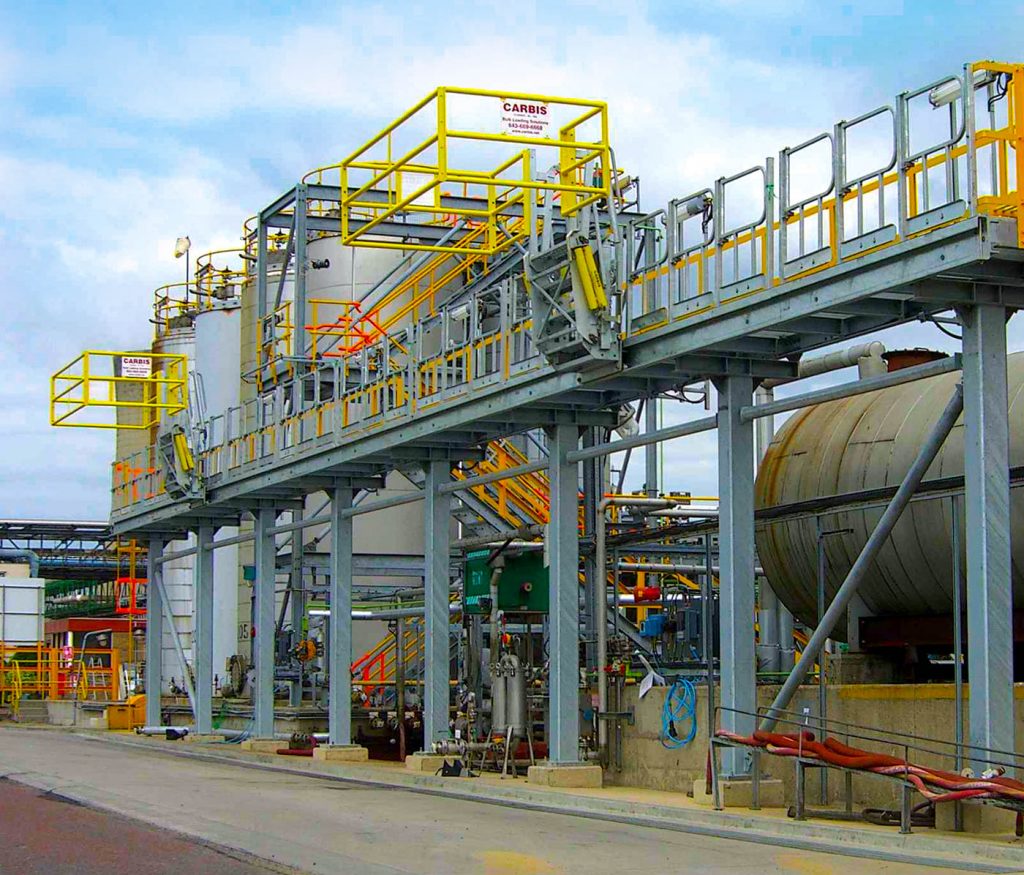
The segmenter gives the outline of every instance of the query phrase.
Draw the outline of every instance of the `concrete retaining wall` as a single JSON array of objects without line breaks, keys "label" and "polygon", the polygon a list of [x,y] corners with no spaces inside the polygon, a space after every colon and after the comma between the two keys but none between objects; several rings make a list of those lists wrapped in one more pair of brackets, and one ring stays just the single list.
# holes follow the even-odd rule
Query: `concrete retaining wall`
[{"label": "concrete retaining wall", "polygon": [[[698,735],[690,745],[678,750],[667,750],[661,743],[661,713],[667,689],[653,688],[642,701],[637,701],[637,687],[628,687],[625,694],[624,708],[635,710],[635,725],[623,724],[622,770],[608,769],[605,783],[677,792],[690,792],[694,780],[705,775],[708,746],[706,688],[698,689]],[[832,687],[828,694],[828,718],[874,727],[890,727],[895,731],[952,742],[954,738],[954,686],[945,684],[926,685],[853,685]],[[875,777],[854,776],[853,787],[855,807],[892,807],[898,804],[897,783]],[[785,782],[787,805],[794,801],[794,767],[791,759],[763,755],[763,771]],[[806,707],[812,717],[817,713],[817,687],[802,687],[791,709],[800,713]],[[1017,751],[1024,745],[1024,684],[1018,684],[1015,691]],[[951,770],[954,764],[951,757],[911,754],[911,760]],[[838,804],[845,784],[840,772],[829,773],[829,800]],[[812,775],[807,779],[808,805],[818,805],[819,779]],[[886,748],[850,740],[850,744],[902,757],[902,749],[895,744]],[[768,706],[779,688],[766,686],[758,688],[758,705]],[[965,712],[969,690],[965,691]]]}]

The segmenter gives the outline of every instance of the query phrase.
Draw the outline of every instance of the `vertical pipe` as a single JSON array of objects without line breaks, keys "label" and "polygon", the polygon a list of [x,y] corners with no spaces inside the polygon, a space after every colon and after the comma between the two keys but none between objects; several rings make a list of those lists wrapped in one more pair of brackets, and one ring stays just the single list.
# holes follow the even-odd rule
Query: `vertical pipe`
[{"label": "vertical pipe", "polygon": [[213,653],[214,613],[214,571],[215,553],[211,546],[214,534],[213,526],[200,526],[197,535],[197,550],[194,567],[195,615],[194,658],[196,681],[195,725],[197,734],[207,734],[212,732]]},{"label": "vertical pipe", "polygon": [[[755,590],[753,467],[754,442],[753,423],[743,421],[740,410],[751,403],[754,383],[749,376],[729,376],[717,381],[719,413],[718,418],[719,536],[719,578],[720,668],[723,710],[722,727],[732,732],[748,736],[754,729],[756,705],[756,668],[754,642]],[[749,754],[740,748],[730,748],[725,752],[723,765],[727,775],[741,775],[749,772]]]},{"label": "vertical pipe", "polygon": [[[759,582],[758,589],[759,596],[758,615],[759,636],[758,661],[760,670],[773,673],[781,671],[780,612],[786,610],[780,603],[766,578],[762,577]],[[759,468],[774,436],[774,416],[764,416],[755,420],[755,450],[756,468]],[[754,393],[754,400],[757,405],[769,403],[774,400],[774,389],[769,387],[758,386]],[[779,164],[784,168],[787,164]]]},{"label": "vertical pipe", "polygon": [[[407,752],[407,744],[405,724],[406,705],[405,700],[405,620],[400,615],[396,620],[395,682],[396,688],[396,711],[399,751],[399,761],[404,762]],[[401,604],[400,598],[398,604],[399,608]]]},{"label": "vertical pipe", "polygon": [[[307,185],[300,182],[295,188],[294,245],[294,273],[293,354],[301,358],[306,357],[306,326],[309,321],[306,310],[306,251]],[[302,381],[296,380],[296,386],[299,393],[295,409],[300,411],[306,408]]]},{"label": "vertical pipe", "polygon": [[[826,609],[826,563],[825,542],[826,534],[823,528],[821,515],[819,515],[815,517],[817,541],[817,605],[816,624],[821,625]],[[818,662],[818,676],[817,680],[818,694],[819,738],[825,739],[827,732],[827,694],[825,672],[825,648],[823,647]],[[827,805],[827,769],[819,769],[820,781],[820,804]]]},{"label": "vertical pipe", "polygon": [[[596,557],[587,554],[584,559],[584,637],[588,671],[595,671],[598,663],[597,640],[601,633],[598,631],[597,618],[603,598],[606,594],[606,583],[596,574]],[[586,459],[582,464],[584,533],[589,538],[596,538],[598,505],[602,500],[604,490],[600,485],[604,459]],[[598,428],[585,428],[582,443],[585,448],[595,445],[599,441]]]},{"label": "vertical pipe", "polygon": [[[596,660],[598,703],[596,722],[599,751],[604,757],[607,753],[607,720],[602,715],[608,711],[608,676],[605,670],[608,661],[607,652],[608,630],[606,516],[609,499],[602,499],[597,507],[595,522],[595,620],[597,639],[597,648]],[[599,479],[602,494],[605,468],[601,465]],[[613,590],[613,597],[617,598],[618,585],[617,574]]]},{"label": "vertical pipe", "polygon": [[558,425],[549,430],[550,521],[547,536],[550,589],[550,648],[549,696],[551,736],[549,740],[549,761],[553,763],[572,763],[578,761],[579,717],[579,597],[578,570],[579,562],[578,521],[578,466],[565,460],[566,454],[578,446],[578,431],[575,425]]},{"label": "vertical pipe", "polygon": [[274,508],[262,507],[256,513],[255,528],[255,617],[254,659],[255,673],[253,695],[253,736],[257,738],[272,738],[274,733],[275,584],[276,568],[275,537],[268,530],[274,526],[277,514]]},{"label": "vertical pipe", "polygon": [[[650,497],[657,497],[659,491],[658,474],[658,443],[652,443],[644,446],[645,464],[645,486],[646,494]],[[658,399],[652,398],[647,401],[644,412],[644,431],[649,434],[658,430],[657,416],[658,412]]]},{"label": "vertical pipe", "polygon": [[970,674],[969,724],[971,745],[1007,751],[1014,750],[1012,602],[1010,570],[1010,540],[1008,402],[1006,359],[1006,312],[1003,306],[979,305],[961,310],[963,335],[964,449],[967,580],[968,666]]},{"label": "vertical pipe", "polygon": [[[297,529],[290,535],[291,549],[291,558],[289,580],[289,600],[288,607],[290,624],[292,629],[292,642],[295,646],[300,641],[305,609],[305,596],[303,588],[303,563],[304,533],[302,529]],[[290,683],[289,704],[294,708],[302,705],[305,661],[299,661],[298,678]],[[301,521],[304,512],[300,509],[292,511],[292,522]]]},{"label": "vertical pipe", "polygon": [[[964,742],[963,663],[963,574],[961,554],[961,513],[958,496],[954,495],[950,497],[951,513],[951,534],[953,573],[954,676],[955,692],[955,739],[956,749],[955,768],[958,773],[964,768],[963,746]],[[954,829],[960,832],[963,828],[963,811],[961,803],[957,803],[954,812]]]},{"label": "vertical pipe", "polygon": [[162,657],[163,620],[160,587],[155,583],[162,574],[162,566],[160,560],[164,546],[164,539],[155,535],[149,541],[147,565],[147,602],[145,659],[146,721],[148,725],[161,725]]},{"label": "vertical pipe", "polygon": [[440,493],[440,487],[451,481],[451,464],[446,460],[432,460],[424,466],[426,477],[424,485],[425,507],[425,627],[424,750],[430,751],[433,742],[446,740],[449,736],[449,606],[450,590],[449,569],[451,493]]},{"label": "vertical pipe", "polygon": [[714,736],[715,728],[715,689],[714,666],[714,595],[711,533],[703,535],[705,562],[705,572],[703,577],[702,596],[702,643],[706,674],[709,743]]},{"label": "vertical pipe", "polygon": [[[332,745],[351,745],[352,643],[351,595],[353,560],[353,518],[345,513],[353,504],[353,489],[349,486],[336,486],[331,492],[331,551],[329,643],[329,694],[328,698],[329,740]],[[301,531],[295,533],[301,542]]]}]

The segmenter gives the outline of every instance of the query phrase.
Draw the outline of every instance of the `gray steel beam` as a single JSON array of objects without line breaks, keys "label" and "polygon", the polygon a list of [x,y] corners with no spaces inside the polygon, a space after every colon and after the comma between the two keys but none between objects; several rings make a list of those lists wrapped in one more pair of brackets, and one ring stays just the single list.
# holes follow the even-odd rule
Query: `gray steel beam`
[{"label": "gray steel beam", "polygon": [[163,617],[161,603],[161,588],[155,584],[162,573],[162,567],[159,561],[164,545],[163,537],[154,537],[149,540],[147,578],[147,614],[145,656],[146,721],[148,725],[161,725],[162,659]]},{"label": "gray steel beam", "polygon": [[967,576],[968,666],[970,682],[969,719],[971,745],[1005,751],[1014,751],[1012,596],[1010,566],[1009,442],[1008,423],[1006,312],[1002,306],[977,306],[961,310],[963,329],[964,447]]},{"label": "gray steel beam", "polygon": [[425,478],[422,497],[425,502],[425,633],[424,656],[425,663],[423,720],[424,724],[424,750],[429,752],[433,742],[449,739],[449,683],[450,679],[449,636],[450,619],[449,614],[450,589],[449,562],[451,534],[451,496],[441,490],[451,480],[451,464],[447,461],[434,460],[424,466]]},{"label": "gray steel beam", "polygon": [[[752,401],[753,381],[750,377],[732,376],[716,381],[719,407],[718,422],[720,649],[721,695],[723,710],[721,728],[748,736],[754,730],[756,705],[754,501],[754,431],[752,422],[742,420],[742,409]],[[749,755],[740,748],[730,748],[725,752],[724,765],[726,775],[741,775],[749,772]]]},{"label": "gray steel beam", "polygon": [[691,435],[714,429],[718,423],[716,415],[691,421],[651,432],[641,434],[636,437],[603,443],[582,449],[569,451],[567,460],[572,463],[599,457],[658,442]]},{"label": "gray steel beam", "polygon": [[961,355],[953,355],[946,358],[920,365],[901,369],[890,374],[866,378],[769,402],[744,407],[740,414],[744,422],[825,402],[853,396],[942,374],[960,370],[962,362]]},{"label": "gray steel beam", "polygon": [[256,514],[255,525],[255,623],[254,656],[255,674],[253,690],[253,711],[254,717],[253,736],[257,738],[271,738],[274,733],[274,711],[275,601],[276,553],[274,536],[268,530],[274,526],[277,514],[276,510],[262,507]]},{"label": "gray steel beam", "polygon": [[197,537],[198,554],[194,564],[194,598],[195,630],[193,646],[193,657],[196,681],[195,723],[197,734],[207,734],[212,732],[213,661],[214,635],[214,551],[207,546],[213,542],[214,529],[208,525],[198,528]]},{"label": "gray steel beam", "polygon": [[549,704],[550,716],[549,761],[553,763],[574,763],[579,761],[579,583],[578,498],[579,482],[577,464],[569,460],[568,455],[579,445],[578,427],[561,424],[549,430],[550,521],[547,536],[550,587]]},{"label": "gray steel beam", "polygon": [[332,491],[331,520],[332,543],[330,579],[330,596],[331,612],[329,622],[329,740],[332,745],[351,745],[352,644],[351,593],[353,573],[353,518],[345,513],[352,506],[353,491],[350,487],[340,486]]}]

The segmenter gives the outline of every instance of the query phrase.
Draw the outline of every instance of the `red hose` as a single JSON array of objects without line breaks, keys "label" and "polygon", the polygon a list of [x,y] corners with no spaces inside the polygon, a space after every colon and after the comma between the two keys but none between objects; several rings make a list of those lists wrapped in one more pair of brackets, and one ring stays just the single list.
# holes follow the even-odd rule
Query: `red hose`
[{"label": "red hose", "polygon": [[921,767],[897,757],[853,748],[833,738],[826,738],[821,742],[816,741],[812,732],[803,731],[794,735],[757,730],[750,736],[743,736],[720,729],[715,735],[745,745],[763,748],[773,755],[816,759],[829,764],[855,770],[863,770],[879,774],[905,778],[924,796],[932,802],[945,802],[971,798],[985,798],[1024,801],[1024,783],[1010,778],[996,777],[987,779],[969,778],[947,771]]}]

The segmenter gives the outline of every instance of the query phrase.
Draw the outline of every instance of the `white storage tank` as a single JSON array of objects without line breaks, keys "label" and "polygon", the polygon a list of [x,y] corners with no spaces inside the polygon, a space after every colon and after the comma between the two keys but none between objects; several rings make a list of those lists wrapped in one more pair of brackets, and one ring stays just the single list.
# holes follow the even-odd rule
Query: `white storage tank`
[{"label": "white storage tank", "polygon": [[[187,661],[192,663],[194,557],[190,555],[171,560],[163,564],[162,571],[165,591],[169,601],[174,623]],[[186,356],[190,378],[195,368],[196,336],[194,325],[182,324],[168,330],[154,341],[153,354],[173,354]],[[182,668],[173,644],[173,638],[165,622],[162,646],[162,666],[163,692],[169,692],[171,678],[180,689],[185,686]],[[195,547],[195,537],[191,536],[186,540],[171,541],[164,546],[165,552],[173,552]],[[154,372],[161,369],[162,359],[154,358]]]},{"label": "white storage tank", "polygon": [[[202,310],[195,316],[195,384],[201,396],[206,419],[214,418],[205,439],[208,446],[222,444],[229,429],[231,437],[237,437],[241,423],[237,411],[228,415],[229,411],[238,408],[240,401],[240,352],[241,309],[238,298],[230,298],[223,301],[215,301],[211,309]],[[223,682],[228,658],[237,652],[239,553],[237,544],[215,550],[213,591],[214,607],[213,636],[213,672]],[[220,529],[218,538],[232,538],[238,534],[238,527],[228,526]]]}]

